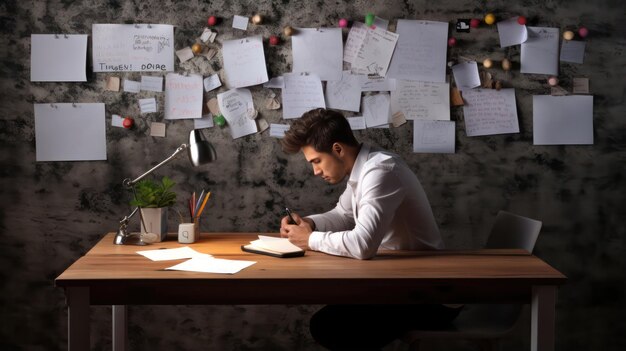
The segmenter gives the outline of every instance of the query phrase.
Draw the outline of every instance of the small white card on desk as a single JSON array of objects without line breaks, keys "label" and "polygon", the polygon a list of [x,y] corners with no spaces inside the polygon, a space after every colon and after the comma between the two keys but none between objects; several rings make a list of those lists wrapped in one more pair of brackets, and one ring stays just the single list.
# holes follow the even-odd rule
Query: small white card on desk
[{"label": "small white card on desk", "polygon": [[137,253],[153,261],[173,260],[191,258],[200,256],[202,257],[206,256],[211,257],[211,255],[201,253],[187,246],[171,249],[163,249],[147,250],[137,251]]},{"label": "small white card on desk", "polygon": [[209,273],[234,274],[256,263],[255,261],[231,260],[214,258],[208,255],[204,255],[200,256],[196,256],[186,261],[171,267],[166,268],[166,270],[173,270]]}]

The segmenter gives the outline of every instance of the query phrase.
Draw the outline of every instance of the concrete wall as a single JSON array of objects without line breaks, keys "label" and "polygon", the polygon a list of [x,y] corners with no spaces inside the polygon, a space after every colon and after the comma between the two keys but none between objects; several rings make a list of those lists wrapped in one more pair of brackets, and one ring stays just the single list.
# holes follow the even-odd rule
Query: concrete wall
[{"label": "concrete wall", "polygon": [[[1,73],[0,134],[0,293],[1,317],[0,350],[50,350],[66,348],[66,309],[63,290],[53,287],[54,278],[110,231],[129,210],[129,193],[122,188],[121,179],[139,174],[170,154],[186,137],[193,124],[190,120],[167,122],[167,138],[149,137],[148,122],[163,120],[163,113],[140,116],[135,98],[156,96],[162,107],[164,95],[144,92],[134,95],[104,91],[105,74],[88,73],[87,83],[30,83],[30,34],[35,33],[91,34],[92,23],[163,23],[176,25],[175,49],[190,45],[201,32],[210,14],[226,18],[219,28],[218,42],[243,35],[229,27],[232,15],[266,14],[268,21],[264,26],[251,26],[247,34],[274,35],[285,25],[308,27],[335,26],[340,16],[360,21],[368,11],[393,21],[398,18],[454,21],[458,18],[480,17],[492,10],[502,19],[523,13],[533,25],[567,28],[584,24],[590,28],[584,65],[561,63],[560,78],[565,89],[571,89],[572,77],[589,77],[594,98],[594,146],[532,146],[532,95],[551,93],[543,75],[521,75],[517,69],[507,75],[497,69],[491,71],[509,87],[515,87],[521,133],[484,137],[466,137],[461,108],[452,108],[452,119],[457,121],[456,155],[412,154],[412,124],[388,130],[372,129],[355,133],[360,140],[382,146],[402,155],[423,182],[447,245],[453,248],[481,247],[497,212],[502,209],[542,220],[544,226],[534,252],[570,278],[557,297],[557,350],[622,350],[625,346],[623,315],[625,309],[624,242],[625,140],[624,73],[626,20],[621,0],[522,1],[514,4],[508,1],[271,1],[33,1],[6,0],[0,3],[0,69]],[[284,203],[304,214],[330,209],[344,186],[328,186],[314,176],[300,155],[285,155],[267,132],[233,140],[228,129],[215,128],[205,131],[216,146],[220,161],[210,166],[191,170],[183,156],[157,173],[174,178],[179,196],[204,187],[214,191],[202,225],[203,231],[276,231]],[[132,350],[318,350],[308,333],[308,318],[319,306],[151,306],[130,308],[130,339]],[[35,162],[34,102],[105,102],[107,121],[107,161],[75,162]],[[482,28],[469,34],[455,34],[461,43],[448,55],[475,59],[508,57],[519,64],[520,48],[499,49],[496,28]],[[109,307],[92,308],[92,346],[97,350],[111,349]],[[288,41],[280,47],[265,47],[269,76],[291,71],[291,46]],[[200,58],[176,66],[180,69],[207,75],[220,71],[222,64],[219,55],[209,63]],[[272,123],[282,123],[281,113],[262,109],[270,90],[254,87],[252,93],[262,116]],[[137,127],[129,131],[109,126],[111,113],[136,116]],[[505,342],[507,350],[527,350],[527,327]],[[425,343],[424,349],[475,349],[471,343],[443,343]],[[112,74],[124,78],[139,79],[140,73]],[[388,349],[406,349],[397,342]],[[176,221],[170,221],[170,230],[175,230]],[[204,95],[213,98],[218,90]]]}]

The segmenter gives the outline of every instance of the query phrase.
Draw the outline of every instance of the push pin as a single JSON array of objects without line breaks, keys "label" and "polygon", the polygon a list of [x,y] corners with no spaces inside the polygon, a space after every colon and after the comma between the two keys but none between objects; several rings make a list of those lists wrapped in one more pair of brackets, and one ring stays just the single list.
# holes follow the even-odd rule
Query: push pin
[{"label": "push pin", "polygon": [[582,38],[586,38],[588,36],[589,32],[589,30],[585,27],[583,26],[578,29],[578,35]]},{"label": "push pin", "polygon": [[223,127],[226,123],[226,121],[223,115],[219,114],[219,115],[214,116],[214,124],[220,127]]},{"label": "push pin", "polygon": [[553,86],[557,86],[559,81],[557,77],[553,76],[548,79],[548,83],[549,85],[555,87]]},{"label": "push pin", "polygon": [[130,117],[125,117],[123,120],[122,124],[125,129],[129,129],[133,127],[134,123],[134,120]]},{"label": "push pin", "polygon": [[194,44],[193,44],[191,48],[192,52],[196,55],[200,54],[203,50],[202,44],[196,43]]},{"label": "push pin", "polygon": [[207,21],[208,25],[210,26],[214,26],[216,25],[218,21],[217,17],[214,16],[210,16]]},{"label": "push pin", "polygon": [[518,24],[522,25],[526,25],[527,21],[526,17],[524,16],[518,16],[517,23],[518,21]]},{"label": "push pin", "polygon": [[573,39],[574,37],[574,32],[568,30],[563,33],[563,38],[568,41]]},{"label": "push pin", "polygon": [[255,14],[252,18],[251,20],[253,24],[258,25],[262,24],[263,19],[261,15],[259,14]]},{"label": "push pin", "polygon": [[342,19],[339,19],[338,24],[340,28],[346,28],[348,25],[348,20],[344,18],[340,18]]},{"label": "push pin", "polygon": [[489,25],[493,25],[496,21],[496,18],[494,14],[492,13],[487,13],[484,18],[484,22]]},{"label": "push pin", "polygon": [[470,27],[473,28],[478,28],[480,25],[480,19],[472,18],[470,21]]},{"label": "push pin", "polygon": [[294,33],[294,29],[290,26],[286,26],[283,28],[283,32],[285,36],[292,36]]},{"label": "push pin", "polygon": [[277,36],[273,35],[269,37],[269,43],[271,46],[275,46],[280,44],[280,38]]},{"label": "push pin", "polygon": [[505,71],[509,71],[511,69],[512,65],[510,60],[506,58],[502,60],[501,65],[503,70]]},{"label": "push pin", "polygon": [[455,46],[457,43],[457,42],[456,38],[452,37],[451,36],[448,40],[448,46],[451,47]]},{"label": "push pin", "polygon": [[365,17],[365,23],[366,25],[371,27],[374,23],[375,19],[375,15],[371,13],[367,13]]},{"label": "push pin", "polygon": [[490,59],[488,58],[484,60],[483,63],[482,63],[485,68],[491,68],[493,65],[493,61]]}]

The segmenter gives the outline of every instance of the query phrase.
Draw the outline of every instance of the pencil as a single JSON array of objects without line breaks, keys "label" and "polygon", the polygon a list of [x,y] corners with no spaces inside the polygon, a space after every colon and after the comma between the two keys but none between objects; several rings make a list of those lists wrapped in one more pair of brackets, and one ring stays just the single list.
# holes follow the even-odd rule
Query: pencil
[{"label": "pencil", "polygon": [[211,192],[207,192],[207,193],[203,202],[195,218],[198,218],[200,216],[204,209],[207,202],[211,194]]}]

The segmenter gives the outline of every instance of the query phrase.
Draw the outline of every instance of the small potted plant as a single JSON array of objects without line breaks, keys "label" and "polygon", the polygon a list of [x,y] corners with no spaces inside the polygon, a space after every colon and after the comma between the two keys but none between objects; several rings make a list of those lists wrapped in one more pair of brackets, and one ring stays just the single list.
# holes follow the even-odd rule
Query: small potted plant
[{"label": "small potted plant", "polygon": [[173,206],[176,201],[176,193],[170,190],[175,184],[169,177],[165,176],[159,183],[152,180],[146,179],[142,180],[135,185],[135,198],[130,202],[131,206],[136,206],[141,208],[141,212],[144,222],[141,226],[141,234],[149,233],[153,233],[157,235],[157,241],[161,241],[165,240],[167,233],[167,207]]}]

